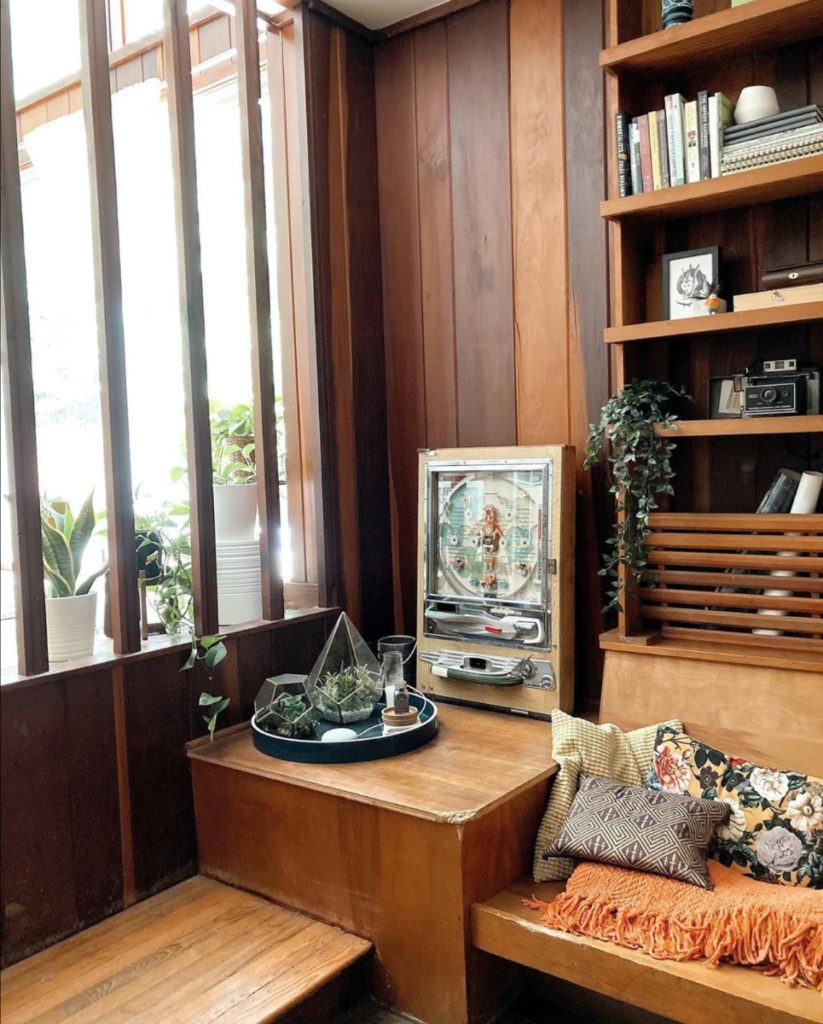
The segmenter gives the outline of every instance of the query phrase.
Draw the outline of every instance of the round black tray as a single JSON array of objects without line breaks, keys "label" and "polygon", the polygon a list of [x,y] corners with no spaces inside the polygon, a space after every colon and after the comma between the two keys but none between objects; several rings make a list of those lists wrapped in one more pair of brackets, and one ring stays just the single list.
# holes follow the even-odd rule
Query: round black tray
[{"label": "round black tray", "polygon": [[428,743],[437,733],[438,725],[436,705],[420,693],[409,689],[409,704],[419,710],[419,722],[410,729],[382,736],[382,711],[387,705],[379,702],[368,719],[343,726],[358,733],[358,739],[335,742],[323,742],[321,738],[326,731],[341,727],[336,723],[321,721],[317,724],[315,736],[310,739],[296,739],[279,736],[265,730],[256,723],[256,714],[251,721],[254,746],[263,753],[273,757],[297,762],[326,764],[360,762],[394,756],[412,751]]}]

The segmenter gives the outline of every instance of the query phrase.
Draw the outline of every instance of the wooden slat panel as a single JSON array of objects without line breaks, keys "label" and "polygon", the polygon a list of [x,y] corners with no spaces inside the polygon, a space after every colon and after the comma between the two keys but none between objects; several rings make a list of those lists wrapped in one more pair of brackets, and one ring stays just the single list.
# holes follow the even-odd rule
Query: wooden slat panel
[{"label": "wooden slat panel", "polygon": [[185,395],[187,462],[189,484],[195,630],[201,636],[215,633],[218,628],[215,538],[207,366],[201,259],[188,17],[180,0],[164,0],[164,54],[171,137],[177,248],[184,391]]},{"label": "wooden slat panel", "polygon": [[647,553],[650,565],[683,565],[692,567],[753,569],[759,571],[779,570],[798,572],[823,573],[823,559],[812,556],[802,557],[760,554],[717,553],[710,553],[685,551],[653,550]]},{"label": "wooden slat panel", "polygon": [[115,653],[128,653],[140,650],[139,607],[132,498],[126,370],[116,186],[112,124],[105,0],[81,0],[80,6],[83,101],[90,176],[93,251],[100,364],[104,461],[106,488],[111,615]]},{"label": "wooden slat panel", "polygon": [[823,531],[823,515],[777,514],[754,514],[738,515],[734,514],[662,513],[654,513],[649,516],[649,524],[652,529],[667,530],[687,529],[695,530],[704,529],[714,532],[751,530],[758,533],[777,531]]},{"label": "wooden slat panel", "polygon": [[461,446],[516,444],[517,436],[513,324],[511,186],[509,140],[508,74],[509,70],[507,3],[493,0],[450,17],[447,27],[454,247],[457,374],[462,395],[458,416],[458,441]]},{"label": "wooden slat panel", "polygon": [[255,430],[262,578],[263,616],[268,619],[280,619],[284,614],[283,591],[278,555],[280,524],[274,373],[271,330],[271,317],[267,242],[262,127],[260,104],[261,91],[255,3],[251,0],[237,0],[235,20],[247,245],[247,264],[252,351]]},{"label": "wooden slat panel", "polygon": [[566,218],[563,62],[563,0],[512,0],[510,14],[511,149],[515,347],[517,398],[517,440],[519,444],[569,443],[570,437],[568,278]]},{"label": "wooden slat panel", "polygon": [[18,671],[24,675],[40,673],[48,669],[40,516],[40,503],[30,331],[17,142],[9,9],[9,4],[3,0],[0,11],[0,331],[2,342],[4,429],[8,466],[9,505],[8,511],[13,554]]},{"label": "wooden slat panel", "polygon": [[667,605],[698,605],[716,607],[758,608],[771,609],[810,615],[823,615],[823,603],[820,599],[789,596],[794,588],[794,577],[776,577],[771,579],[770,588],[785,591],[787,596],[752,594],[715,593],[710,591],[694,590],[681,590],[666,588],[639,588],[638,595],[644,601]]},{"label": "wooden slat panel", "polygon": [[664,608],[642,605],[641,612],[645,619],[665,622],[704,623],[709,625],[748,628],[771,629],[791,632],[810,633],[823,633],[823,622],[799,617],[779,616],[762,616],[755,614],[718,611],[702,611],[698,609]]},{"label": "wooden slat panel", "polygon": [[[704,587],[719,587],[761,589],[775,587],[775,577],[764,574],[727,573],[719,572],[693,572],[673,570],[663,570],[656,573],[657,582],[664,585],[679,586],[694,585]],[[796,575],[791,578],[791,589],[823,593],[823,579]]]},{"label": "wooden slat panel", "polygon": [[456,446],[459,402],[456,362],[453,283],[454,279],[452,234],[451,156],[449,142],[448,58],[445,21],[438,21],[416,33],[413,40],[418,192],[420,277],[425,378],[427,444],[431,447]]},{"label": "wooden slat panel", "polygon": [[[804,637],[780,636],[764,636],[751,633],[736,632],[663,625],[662,636],[677,639],[728,644],[730,643],[743,645],[748,648],[777,649],[793,652],[820,652],[820,641]],[[797,666],[798,670],[808,671],[809,665]]]},{"label": "wooden slat panel", "polygon": [[797,536],[787,534],[778,536],[764,536],[753,533],[749,534],[733,534],[716,536],[712,534],[663,532],[652,531],[648,536],[647,543],[654,548],[668,549],[723,550],[781,551],[816,552],[823,552],[823,537],[807,535]]}]

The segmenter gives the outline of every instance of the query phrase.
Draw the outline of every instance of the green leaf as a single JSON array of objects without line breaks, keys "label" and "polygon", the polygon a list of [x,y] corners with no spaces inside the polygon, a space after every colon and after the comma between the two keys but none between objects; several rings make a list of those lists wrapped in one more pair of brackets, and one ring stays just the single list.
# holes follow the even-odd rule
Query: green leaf
[{"label": "green leaf", "polygon": [[193,647],[186,661],[180,669],[179,671],[182,672],[187,671],[193,668],[197,659],[197,652],[196,647]]},{"label": "green leaf", "polygon": [[68,583],[60,574],[53,571],[44,562],[44,570],[46,578],[51,585],[53,591],[52,596],[59,598],[74,596],[73,592]]},{"label": "green leaf", "polygon": [[[95,518],[93,508],[93,494],[89,494],[79,510],[69,541],[73,563],[75,576],[79,573],[82,560],[86,547],[95,527]],[[71,511],[67,509],[67,517]]]},{"label": "green leaf", "polygon": [[213,670],[219,663],[227,657],[227,650],[224,644],[220,643],[208,649],[204,659],[204,663],[209,670]]},{"label": "green leaf", "polygon": [[200,646],[205,650],[209,650],[213,646],[221,641],[225,640],[225,635],[210,635],[199,639]]},{"label": "green leaf", "polygon": [[41,518],[41,529],[44,563],[49,571],[62,579],[69,591],[69,596],[73,595],[76,582],[72,555],[68,542],[62,533],[45,518]]},{"label": "green leaf", "polygon": [[201,692],[199,699],[199,706],[204,707],[215,705],[224,700],[220,695],[213,695],[207,692]]},{"label": "green leaf", "polygon": [[76,589],[76,595],[79,596],[87,594],[90,592],[92,586],[97,579],[108,571],[108,564],[105,564],[85,579]]}]

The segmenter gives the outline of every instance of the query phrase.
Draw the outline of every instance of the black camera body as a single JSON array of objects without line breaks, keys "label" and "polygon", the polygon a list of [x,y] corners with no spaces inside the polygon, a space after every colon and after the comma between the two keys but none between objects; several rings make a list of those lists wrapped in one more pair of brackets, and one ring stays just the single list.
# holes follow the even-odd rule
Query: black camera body
[{"label": "black camera body", "polygon": [[797,359],[760,360],[741,377],[741,416],[746,417],[816,414],[820,412],[820,371],[812,368],[797,369]]}]

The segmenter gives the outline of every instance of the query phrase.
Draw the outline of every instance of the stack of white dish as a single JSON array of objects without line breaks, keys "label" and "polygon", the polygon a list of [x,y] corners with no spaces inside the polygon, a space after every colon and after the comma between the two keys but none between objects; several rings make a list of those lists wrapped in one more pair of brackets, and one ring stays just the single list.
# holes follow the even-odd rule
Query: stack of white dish
[{"label": "stack of white dish", "polygon": [[256,527],[256,488],[252,485],[222,486],[215,485],[216,560],[218,599],[218,617],[221,627],[262,618],[261,570],[260,550]]}]

